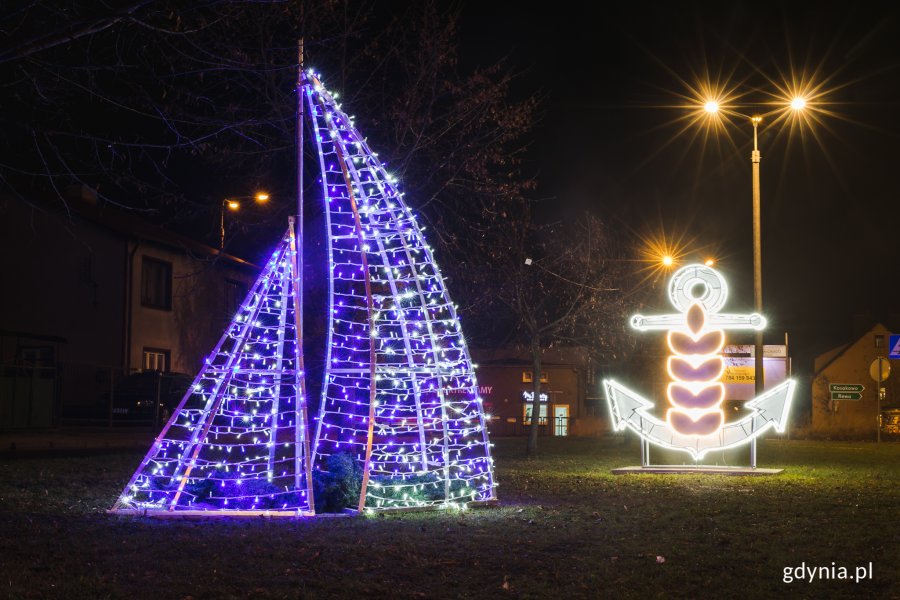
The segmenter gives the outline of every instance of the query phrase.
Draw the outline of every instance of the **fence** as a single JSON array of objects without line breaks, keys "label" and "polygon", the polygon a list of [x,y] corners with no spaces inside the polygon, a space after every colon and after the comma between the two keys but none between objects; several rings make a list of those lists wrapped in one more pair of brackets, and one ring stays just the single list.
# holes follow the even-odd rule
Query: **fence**
[{"label": "fence", "polygon": [[160,427],[180,401],[192,378],[184,374],[134,370],[72,362],[58,363],[54,366],[36,366],[20,360],[16,363],[0,365],[0,429],[38,428],[65,425],[147,426],[153,428]]},{"label": "fence", "polygon": [[0,365],[0,429],[50,427],[53,422],[53,411],[58,392],[57,368],[30,365],[23,361],[18,363]]},{"label": "fence", "polygon": [[[521,417],[495,417],[487,423],[490,435],[503,436],[523,436],[529,433],[531,425],[531,419],[525,419]],[[557,417],[553,418],[541,417],[538,421],[538,436],[564,436],[571,435],[576,419],[572,417]]]}]

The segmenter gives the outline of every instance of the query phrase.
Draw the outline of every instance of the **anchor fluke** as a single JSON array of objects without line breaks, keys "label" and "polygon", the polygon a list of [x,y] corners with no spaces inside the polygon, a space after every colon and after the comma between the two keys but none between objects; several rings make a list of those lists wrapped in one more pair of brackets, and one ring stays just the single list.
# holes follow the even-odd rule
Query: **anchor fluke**
[{"label": "anchor fluke", "polygon": [[614,430],[620,431],[629,428],[643,439],[664,447],[689,453],[696,460],[701,460],[708,452],[728,449],[747,443],[772,428],[783,434],[787,424],[796,383],[791,379],[746,403],[745,407],[752,411],[740,420],[724,424],[715,434],[703,436],[687,435],[678,432],[665,421],[649,413],[654,404],[613,380],[605,380],[604,385],[611,410]]}]

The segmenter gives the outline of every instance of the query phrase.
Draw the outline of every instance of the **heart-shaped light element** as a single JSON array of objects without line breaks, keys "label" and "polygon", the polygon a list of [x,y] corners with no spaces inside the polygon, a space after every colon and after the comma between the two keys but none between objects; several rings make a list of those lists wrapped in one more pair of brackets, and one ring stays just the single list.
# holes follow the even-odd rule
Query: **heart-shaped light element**
[{"label": "heart-shaped light element", "polygon": [[704,386],[699,389],[694,385],[679,383],[670,383],[667,387],[667,394],[670,404],[678,408],[685,409],[710,409],[717,408],[724,399],[725,393],[724,383],[718,382],[713,384]]},{"label": "heart-shaped light element", "polygon": [[673,330],[668,333],[667,341],[670,349],[674,354],[681,355],[711,355],[719,353],[724,345],[725,338],[723,330],[715,330],[707,332],[697,336],[682,332]]},{"label": "heart-shaped light element", "polygon": [[712,435],[718,432],[724,423],[724,415],[722,411],[706,412],[699,414],[696,419],[692,417],[691,413],[677,409],[671,409],[667,411],[667,420],[669,424],[674,430],[683,435],[698,436]]},{"label": "heart-shaped light element", "polygon": [[704,357],[699,360],[675,356],[670,356],[667,361],[667,369],[670,377],[676,381],[689,383],[714,382],[722,377],[724,370],[724,360],[721,356]]}]

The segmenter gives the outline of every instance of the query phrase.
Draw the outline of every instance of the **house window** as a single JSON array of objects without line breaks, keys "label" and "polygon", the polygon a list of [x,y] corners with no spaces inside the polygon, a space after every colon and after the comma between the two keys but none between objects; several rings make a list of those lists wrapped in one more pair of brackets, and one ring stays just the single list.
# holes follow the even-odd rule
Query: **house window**
[{"label": "house window", "polygon": [[172,310],[172,264],[144,256],[142,263],[142,277],[141,300],[143,306],[165,310]]},{"label": "house window", "polygon": [[36,367],[41,368],[54,366],[54,348],[51,346],[20,347],[19,351],[19,355],[24,366],[29,367]]},{"label": "house window", "polygon": [[[533,371],[523,371],[522,376],[522,383],[533,383]],[[542,372],[540,379],[541,383],[549,383],[549,378],[547,372]]]},{"label": "house window", "polygon": [[166,350],[150,348],[145,348],[143,352],[143,369],[146,371],[154,371],[167,372],[169,365],[169,358],[170,352]]},{"label": "house window", "polygon": [[[523,424],[527,426],[531,425],[532,407],[529,403],[524,406],[524,413]],[[547,408],[548,408],[546,404],[540,405],[539,418],[539,425],[547,425]]]},{"label": "house window", "polygon": [[244,300],[247,294],[247,285],[240,281],[226,279],[224,293],[224,309],[226,317],[230,320],[234,316]]},{"label": "house window", "polygon": [[884,335],[875,335],[874,338],[875,344],[875,348],[880,348],[884,347]]},{"label": "house window", "polygon": [[38,377],[44,379],[52,379],[55,375],[55,351],[53,346],[42,346],[40,347],[21,347],[19,353],[20,365],[29,369],[33,369],[32,373]]}]

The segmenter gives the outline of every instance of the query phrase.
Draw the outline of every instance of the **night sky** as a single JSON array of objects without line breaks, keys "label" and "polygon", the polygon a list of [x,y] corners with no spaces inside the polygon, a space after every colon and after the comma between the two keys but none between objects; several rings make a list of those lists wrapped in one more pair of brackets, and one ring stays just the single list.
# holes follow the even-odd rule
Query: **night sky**
[{"label": "night sky", "polygon": [[900,313],[900,205],[897,188],[900,75],[900,28],[897,11],[855,3],[832,5],[820,3],[622,3],[612,8],[587,5],[544,5],[541,10],[523,9],[521,4],[490,3],[467,4],[461,26],[463,54],[468,65],[486,64],[503,56],[520,72],[522,92],[539,89],[545,98],[531,153],[531,167],[540,175],[540,196],[569,216],[589,207],[638,239],[661,239],[683,246],[684,260],[714,258],[733,286],[726,308],[740,312],[752,310],[751,165],[752,127],[747,120],[732,116],[718,132],[703,128],[709,119],[690,124],[692,88],[716,82],[740,97],[731,104],[744,114],[772,111],[779,85],[787,88],[793,79],[817,90],[810,101],[811,126],[797,122],[793,130],[767,115],[760,135],[763,227],[763,301],[770,325],[766,342],[777,343],[789,331],[799,369],[809,372],[813,355],[851,338],[855,313],[883,320]]},{"label": "night sky", "polygon": [[[798,371],[809,373],[815,355],[852,338],[855,321],[868,327],[875,318],[900,331],[900,204],[895,181],[900,149],[900,9],[857,3],[606,3],[554,3],[528,9],[523,2],[473,1],[439,5],[446,15],[461,9],[458,36],[461,74],[504,60],[518,76],[511,101],[539,94],[542,100],[523,171],[538,180],[543,216],[555,220],[575,219],[588,209],[635,242],[635,256],[652,244],[669,247],[683,262],[713,257],[733,287],[726,310],[743,313],[752,309],[751,165],[752,127],[744,114],[765,113],[760,136],[763,228],[763,304],[770,323],[767,341],[777,343],[789,332]],[[230,169],[221,176],[195,176],[194,156],[187,152],[165,161],[165,172],[191,202],[174,203],[176,219],[192,224],[195,236],[217,242],[220,198],[264,187],[276,198],[293,196],[293,144],[289,135],[259,138],[278,160],[264,170]],[[263,54],[272,54],[292,76],[296,24],[263,5],[253,7],[276,32]],[[362,36],[373,37],[414,3],[360,3]],[[54,128],[59,115],[74,115],[69,127],[89,129],[76,115],[109,121],[106,111],[92,111],[93,96],[78,95],[82,110],[50,104],[36,115]],[[76,65],[85,48],[149,35],[138,27],[119,40],[117,29],[40,57]],[[235,229],[233,251],[254,261],[269,251],[272,237]],[[780,119],[779,89],[797,88],[810,99],[806,117]],[[122,71],[137,90],[155,90],[154,73],[165,71],[166,57]],[[118,112],[125,142],[160,124],[126,110]],[[335,39],[310,39],[308,61],[314,67],[337,54]],[[380,112],[363,103],[348,107],[363,131],[375,131]],[[283,227],[282,215],[249,206],[231,224],[262,222],[267,213]],[[717,95],[726,113],[718,127],[701,109],[709,95]],[[111,145],[99,154],[115,175],[126,163]],[[218,134],[214,139],[226,151],[240,149],[232,136]],[[290,91],[282,84],[275,102],[282,109]],[[10,89],[33,93],[25,78]],[[174,107],[198,108],[188,101],[165,100]],[[6,143],[6,154],[18,155],[16,144]],[[375,148],[390,143],[373,134]],[[662,286],[658,286],[659,308],[665,308]],[[218,99],[225,105],[233,98],[224,92]],[[291,203],[274,202],[284,213]],[[135,174],[147,178],[145,163]],[[258,246],[243,252],[240,242]],[[255,79],[250,103],[256,107]],[[33,118],[26,106],[20,119]],[[196,43],[219,43],[201,36]]]}]

